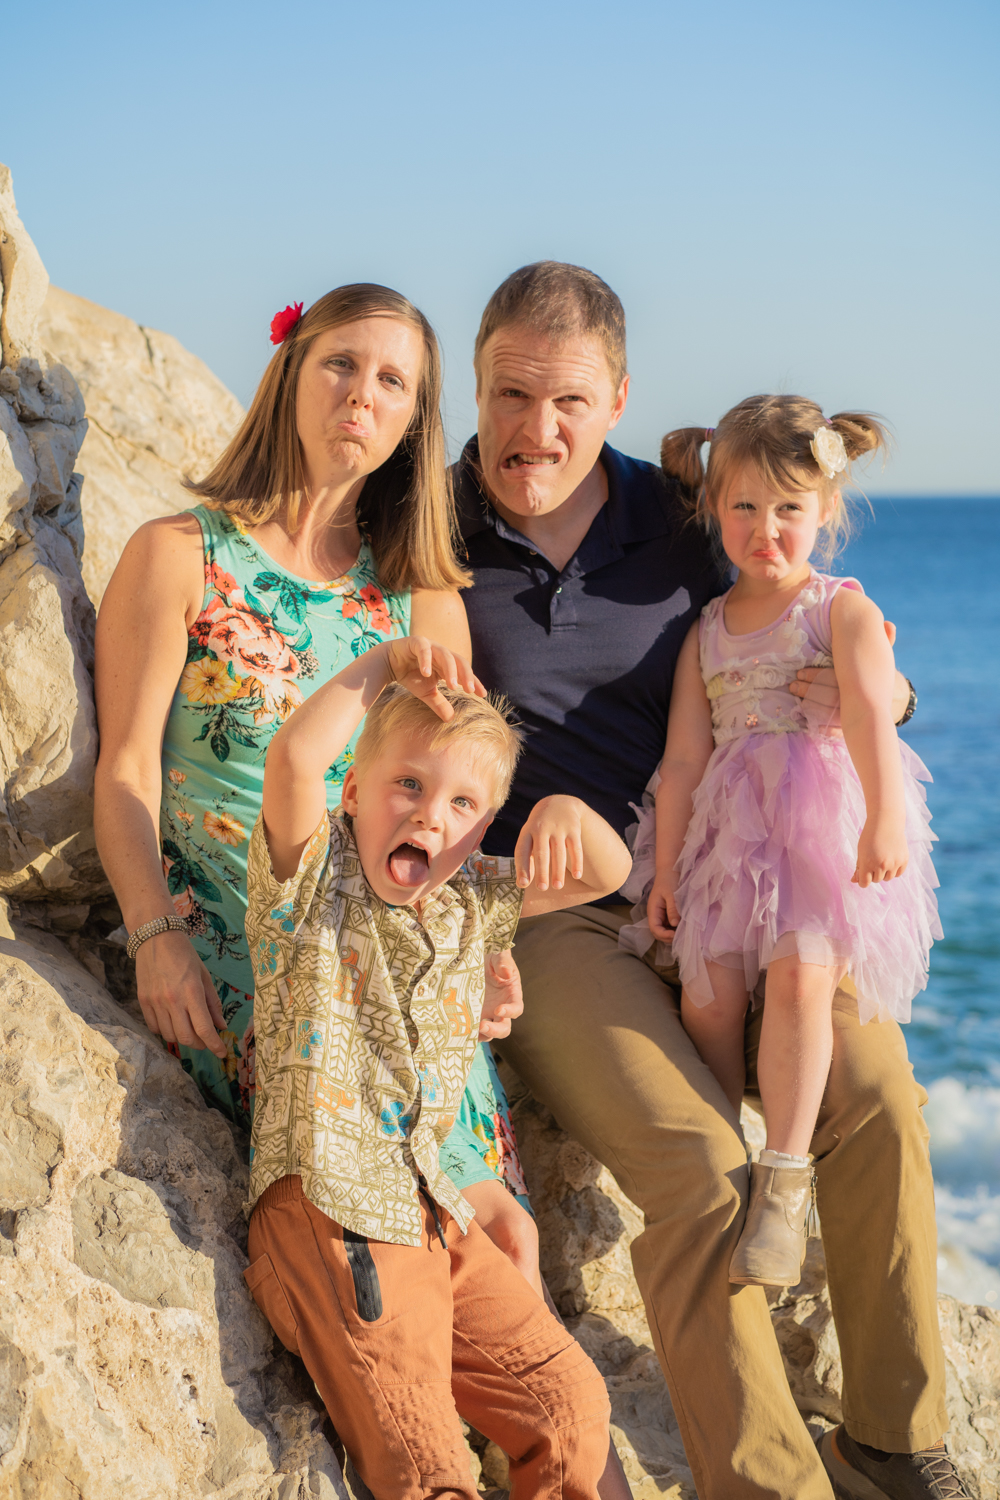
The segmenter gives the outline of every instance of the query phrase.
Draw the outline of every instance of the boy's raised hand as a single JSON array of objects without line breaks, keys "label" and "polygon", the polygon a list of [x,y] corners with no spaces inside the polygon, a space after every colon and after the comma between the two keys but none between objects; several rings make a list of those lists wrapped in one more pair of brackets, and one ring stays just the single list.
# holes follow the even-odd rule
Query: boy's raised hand
[{"label": "boy's raised hand", "polygon": [[454,709],[440,691],[441,685],[482,697],[487,693],[466,659],[422,636],[411,636],[388,642],[386,656],[391,677],[415,696],[425,701],[442,720],[449,721],[454,715]]},{"label": "boy's raised hand", "polygon": [[556,891],[563,887],[568,873],[578,881],[583,877],[582,815],[586,810],[585,805],[574,797],[553,795],[538,802],[523,826],[515,850],[515,865],[518,885],[524,888],[534,885],[539,891],[548,891],[550,884]]}]

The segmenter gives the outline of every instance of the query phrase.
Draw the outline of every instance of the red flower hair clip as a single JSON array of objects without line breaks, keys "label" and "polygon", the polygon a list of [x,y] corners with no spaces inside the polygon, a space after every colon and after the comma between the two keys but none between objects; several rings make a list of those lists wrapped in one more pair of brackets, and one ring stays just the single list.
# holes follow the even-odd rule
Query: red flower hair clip
[{"label": "red flower hair clip", "polygon": [[288,306],[283,310],[275,315],[270,324],[270,334],[271,342],[276,345],[282,344],[298,324],[302,317],[303,302]]}]

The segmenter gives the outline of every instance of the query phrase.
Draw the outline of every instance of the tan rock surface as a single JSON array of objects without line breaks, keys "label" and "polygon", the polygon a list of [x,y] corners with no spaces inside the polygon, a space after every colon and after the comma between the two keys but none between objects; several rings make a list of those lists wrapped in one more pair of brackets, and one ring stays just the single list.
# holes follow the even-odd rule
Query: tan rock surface
[{"label": "tan rock surface", "polygon": [[97,742],[91,681],[94,611],[82,584],[79,563],[83,540],[80,506],[81,481],[73,466],[86,430],[82,397],[68,369],[44,351],[37,339],[36,318],[46,294],[47,275],[16,211],[8,170],[0,167],[0,245],[2,360],[0,371],[0,809],[0,892],[30,899],[44,898],[71,902],[107,889],[92,835],[92,781]]},{"label": "tan rock surface", "polygon": [[205,1103],[179,1064],[52,936],[15,924],[16,942],[0,939],[0,1025],[6,1053],[0,1076],[0,1498],[16,1500],[105,1500],[120,1493],[134,1500],[204,1500],[346,1500],[341,1470],[318,1406],[298,1365],[280,1349],[244,1287],[246,1143]]},{"label": "tan rock surface", "polygon": [[89,427],[76,466],[85,479],[82,501],[86,541],[82,570],[90,597],[98,605],[126,541],[143,521],[190,507],[193,499],[180,483],[186,475],[203,476],[224,448],[243,416],[243,408],[207,367],[170,335],[140,326],[128,318],[58,288],[50,287],[39,317],[38,338],[53,357],[73,371],[84,397]]}]

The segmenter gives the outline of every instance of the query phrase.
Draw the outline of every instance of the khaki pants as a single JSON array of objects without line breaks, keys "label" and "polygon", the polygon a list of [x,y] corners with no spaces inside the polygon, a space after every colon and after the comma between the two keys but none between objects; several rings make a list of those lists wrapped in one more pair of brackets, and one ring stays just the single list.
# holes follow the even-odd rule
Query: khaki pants
[{"label": "khaki pants", "polygon": [[[616,946],[627,909],[583,906],[520,923],[514,952],[524,983],[525,1011],[498,1049],[562,1126],[602,1162],[645,1216],[645,1230],[631,1245],[634,1269],[701,1500],[830,1500],[831,1488],[787,1385],[763,1289],[730,1286],[727,1269],[742,1221],[749,1186],[744,1144],[731,1108],[680,1023],[677,995],[649,966]],[[844,1370],[844,1416],[851,1436],[882,1449],[908,1453],[937,1440],[946,1430],[943,1357],[936,1312],[936,1232],[927,1133],[920,1110],[927,1097],[914,1079],[899,1026],[889,1022],[859,1025],[855,1000],[838,990],[832,1070],[813,1142],[821,1225]],[[760,1008],[747,1025],[748,1094],[754,1095]]]},{"label": "khaki pants", "polygon": [[430,1210],[423,1205],[423,1242],[416,1248],[352,1237],[302,1195],[300,1177],[288,1176],[266,1188],[250,1220],[246,1281],[257,1303],[288,1350],[300,1355],[361,1478],[380,1500],[477,1500],[460,1414],[508,1453],[515,1500],[596,1500],[609,1449],[609,1403],[604,1382],[589,1358],[506,1257],[473,1222],[464,1236],[447,1213],[440,1214],[447,1246],[441,1245]]}]

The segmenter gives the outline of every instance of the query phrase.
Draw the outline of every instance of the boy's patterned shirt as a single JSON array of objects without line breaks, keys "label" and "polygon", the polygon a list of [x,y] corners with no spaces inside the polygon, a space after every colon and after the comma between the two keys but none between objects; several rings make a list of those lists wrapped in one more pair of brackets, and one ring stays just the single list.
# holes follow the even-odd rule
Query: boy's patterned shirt
[{"label": "boy's patterned shirt", "polygon": [[258,818],[248,850],[248,903],[246,930],[255,976],[256,1103],[248,1212],[270,1182],[298,1173],[307,1199],[345,1228],[376,1240],[417,1246],[422,1242],[418,1182],[422,1176],[432,1197],[466,1230],[473,1213],[439,1165],[438,1152],[453,1125],[475,1051],[484,991],[484,955],[511,947],[524,895],[516,885],[513,860],[474,854],[452,879],[422,904],[422,921],[410,907],[388,907],[367,885],[348,818],[327,815],[305,848],[295,875],[281,884],[272,873],[262,818]]}]

